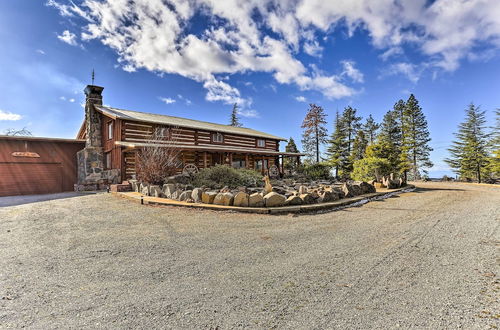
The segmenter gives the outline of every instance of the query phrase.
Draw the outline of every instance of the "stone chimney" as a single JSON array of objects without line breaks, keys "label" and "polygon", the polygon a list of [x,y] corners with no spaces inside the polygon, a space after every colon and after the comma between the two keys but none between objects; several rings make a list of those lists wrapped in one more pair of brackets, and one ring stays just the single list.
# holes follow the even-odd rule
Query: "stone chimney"
[{"label": "stone chimney", "polygon": [[94,105],[102,105],[102,95],[103,87],[91,85],[87,85],[84,91],[86,96],[85,111],[86,133],[86,147],[94,147],[98,148],[102,147],[102,117],[101,113],[97,112]]},{"label": "stone chimney", "polygon": [[104,185],[108,183],[106,171],[104,169],[104,156],[102,144],[102,114],[95,110],[95,105],[102,105],[102,92],[104,88],[99,86],[88,85],[84,90],[86,96],[85,113],[86,139],[86,145],[84,149],[80,150],[77,154],[78,176],[78,182],[75,186],[75,191],[90,190],[98,190],[103,189]]}]

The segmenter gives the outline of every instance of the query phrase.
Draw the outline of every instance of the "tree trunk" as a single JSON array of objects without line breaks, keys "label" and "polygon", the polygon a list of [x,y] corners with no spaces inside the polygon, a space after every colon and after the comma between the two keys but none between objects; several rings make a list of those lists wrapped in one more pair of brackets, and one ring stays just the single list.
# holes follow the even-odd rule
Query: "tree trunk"
[{"label": "tree trunk", "polygon": [[316,140],[316,162],[319,163],[319,138],[318,127],[317,124],[315,128]]},{"label": "tree trunk", "polygon": [[478,162],[477,167],[477,171],[478,183],[481,183],[481,176],[480,169],[480,165]]}]

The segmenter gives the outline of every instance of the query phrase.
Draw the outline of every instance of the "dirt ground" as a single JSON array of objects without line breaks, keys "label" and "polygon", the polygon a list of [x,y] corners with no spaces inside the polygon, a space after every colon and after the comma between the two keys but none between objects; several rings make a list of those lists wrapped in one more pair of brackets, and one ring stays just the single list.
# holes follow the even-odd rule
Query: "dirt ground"
[{"label": "dirt ground", "polygon": [[170,207],[143,206],[108,194],[77,196],[0,208],[0,328],[172,328],[176,329],[283,328],[305,329],[316,328],[478,328],[486,329],[500,326],[500,261],[498,251],[500,244],[500,187],[452,183],[418,183],[415,191],[361,206],[323,214],[291,216],[256,215]]}]

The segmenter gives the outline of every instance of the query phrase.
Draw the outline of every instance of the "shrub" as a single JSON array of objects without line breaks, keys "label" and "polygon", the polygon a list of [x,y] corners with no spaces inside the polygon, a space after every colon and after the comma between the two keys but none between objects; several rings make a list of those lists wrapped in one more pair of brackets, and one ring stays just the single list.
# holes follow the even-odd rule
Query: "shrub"
[{"label": "shrub", "polygon": [[305,165],[303,169],[303,174],[307,176],[308,179],[313,180],[327,180],[331,178],[331,166],[327,164],[323,163],[317,163],[309,165]]},{"label": "shrub", "polygon": [[239,186],[262,186],[262,175],[256,171],[248,169],[235,169],[226,165],[217,165],[212,167],[200,170],[199,172],[194,175],[192,181],[193,185],[200,187],[205,186],[212,188],[217,189],[227,186],[231,188],[235,188]]},{"label": "shrub", "polygon": [[353,166],[352,179],[359,181],[370,181],[375,179],[379,180],[381,176],[385,176],[390,174],[391,167],[390,161],[384,158],[372,157],[368,157],[355,161]]}]

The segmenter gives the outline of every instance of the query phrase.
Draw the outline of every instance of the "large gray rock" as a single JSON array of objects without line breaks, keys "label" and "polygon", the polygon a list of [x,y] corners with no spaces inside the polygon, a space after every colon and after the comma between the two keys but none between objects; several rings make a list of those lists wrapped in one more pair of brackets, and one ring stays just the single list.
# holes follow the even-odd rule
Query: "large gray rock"
[{"label": "large gray rock", "polygon": [[234,196],[233,194],[229,192],[224,192],[226,193],[219,193],[215,196],[214,200],[214,204],[219,205],[230,206],[232,205],[234,200]]},{"label": "large gray rock", "polygon": [[162,192],[163,190],[163,195],[167,198],[171,198],[171,196],[176,190],[175,184],[164,184],[163,187]]},{"label": "large gray rock", "polygon": [[214,202],[214,200],[217,194],[217,192],[209,191],[202,193],[202,203],[209,204],[213,204]]},{"label": "large gray rock", "polygon": [[338,195],[337,194],[330,191],[323,191],[318,199],[318,202],[321,203],[326,203],[334,201],[338,199]]},{"label": "large gray rock", "polygon": [[160,186],[156,185],[151,185],[150,184],[149,189],[150,196],[157,197],[162,197],[162,192]]},{"label": "large gray rock", "polygon": [[303,185],[300,185],[298,189],[298,191],[299,195],[306,194],[308,191],[307,187]]},{"label": "large gray rock", "polygon": [[265,206],[268,207],[277,207],[285,205],[286,197],[282,195],[275,192],[270,192],[263,197]]},{"label": "large gray rock", "polygon": [[343,196],[347,198],[356,196],[356,193],[351,184],[347,183],[344,183],[341,189],[344,194],[345,195]]},{"label": "large gray rock", "polygon": [[183,191],[181,190],[178,190],[174,191],[171,195],[170,199],[177,200],[178,200]]},{"label": "large gray rock", "polygon": [[242,191],[241,191],[235,194],[233,204],[235,206],[245,207],[248,207],[249,205],[249,195],[246,193]]},{"label": "large gray rock", "polygon": [[200,203],[202,200],[202,196],[203,190],[200,188],[196,188],[192,190],[192,192],[191,197],[194,203]]},{"label": "large gray rock", "polygon": [[264,201],[263,197],[261,193],[254,193],[249,196],[249,206],[252,207],[260,207],[264,206]]},{"label": "large gray rock", "polygon": [[192,191],[190,190],[186,190],[188,191],[184,191],[180,194],[178,199],[181,201],[188,201],[186,200],[191,199]]},{"label": "large gray rock", "polygon": [[134,179],[132,179],[128,180],[128,181],[131,186],[132,191],[133,191],[137,192],[138,190],[138,181]]},{"label": "large gray rock", "polygon": [[141,183],[140,186],[140,193],[146,196],[149,196],[149,185],[145,184],[146,183]]},{"label": "large gray rock", "polygon": [[336,194],[338,197],[338,199],[341,199],[345,197],[345,195],[342,189],[338,187],[332,187],[332,193]]},{"label": "large gray rock", "polygon": [[306,194],[302,194],[299,196],[301,199],[303,204],[311,204],[315,203],[315,199],[311,194],[307,193]]},{"label": "large gray rock", "polygon": [[303,202],[301,198],[298,196],[295,195],[288,197],[286,201],[285,200],[285,205],[291,205],[289,206],[296,205],[301,205]]}]

